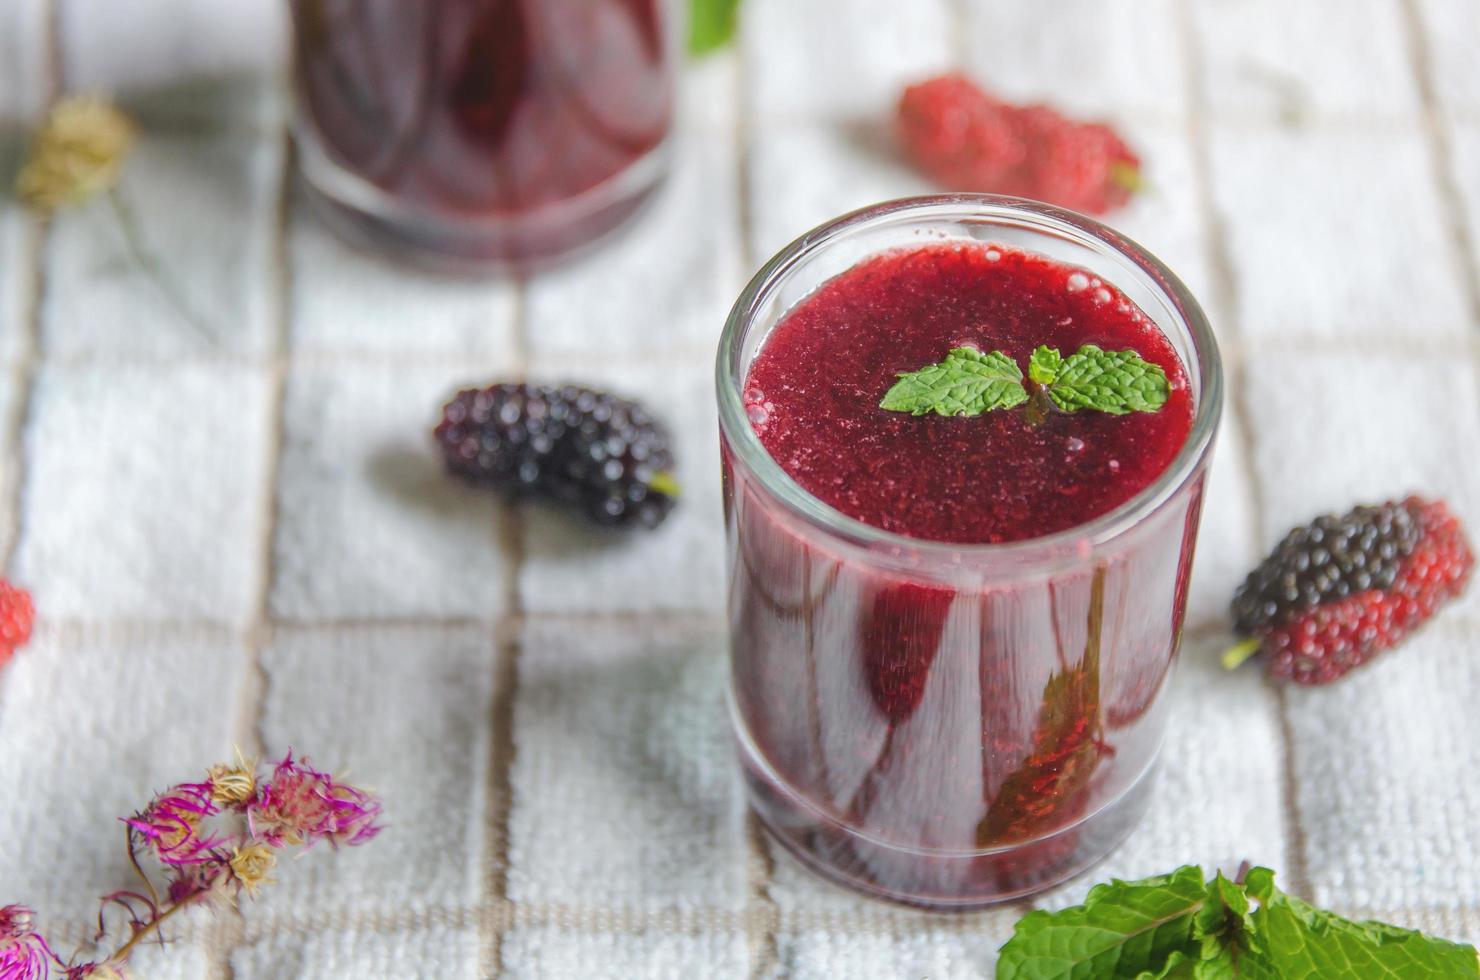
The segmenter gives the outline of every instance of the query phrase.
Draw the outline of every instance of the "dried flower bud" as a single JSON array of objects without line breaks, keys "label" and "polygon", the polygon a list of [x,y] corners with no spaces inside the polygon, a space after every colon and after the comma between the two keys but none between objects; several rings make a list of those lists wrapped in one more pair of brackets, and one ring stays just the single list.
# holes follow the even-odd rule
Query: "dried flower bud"
[{"label": "dried flower bud", "polygon": [[255,772],[242,762],[235,766],[220,764],[213,766],[208,772],[208,784],[211,788],[211,797],[214,802],[222,807],[233,808],[242,807],[252,800],[256,792]]},{"label": "dried flower bud", "polygon": [[7,980],[45,980],[49,975],[51,965],[56,959],[43,937],[34,932],[34,911],[18,904],[0,908],[0,978]]},{"label": "dried flower bud", "polygon": [[59,101],[51,110],[36,137],[16,183],[16,193],[25,204],[47,212],[69,204],[80,203],[114,186],[134,139],[134,126],[129,118],[106,101],[89,97],[72,97]]},{"label": "dried flower bud", "polygon": [[146,842],[163,863],[173,865],[197,863],[208,859],[210,851],[222,845],[225,839],[200,833],[199,826],[202,819],[220,811],[212,800],[212,789],[210,783],[178,785],[158,796],[145,810],[126,820],[126,824]]},{"label": "dried flower bud", "polygon": [[264,844],[252,844],[236,849],[229,863],[232,874],[249,895],[255,896],[260,887],[272,881],[270,874],[276,862],[276,855],[272,848]]},{"label": "dried flower bud", "polygon": [[27,907],[19,905],[10,905],[0,908],[0,941],[27,936],[34,932],[34,911]]},{"label": "dried flower bud", "polygon": [[380,803],[359,788],[334,781],[332,777],[311,767],[306,761],[295,762],[290,752],[275,768],[271,779],[262,786],[257,798],[246,810],[252,835],[274,846],[310,844],[323,840],[333,844],[359,845],[372,839],[381,829],[374,823],[380,812]]},{"label": "dried flower bud", "polygon": [[166,895],[170,904],[198,903],[212,905],[225,902],[232,897],[229,888],[230,871],[228,855],[223,850],[212,853],[207,859],[194,864],[172,866],[169,871]]}]

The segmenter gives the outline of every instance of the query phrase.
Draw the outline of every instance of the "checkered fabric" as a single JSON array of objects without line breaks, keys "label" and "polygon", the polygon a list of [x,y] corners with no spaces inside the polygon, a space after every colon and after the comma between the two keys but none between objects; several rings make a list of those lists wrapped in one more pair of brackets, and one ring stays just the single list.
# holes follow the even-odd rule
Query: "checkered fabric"
[{"label": "checkered fabric", "polygon": [[[1414,489],[1445,497],[1480,530],[1480,5],[1466,0],[747,0],[739,44],[686,71],[674,177],[633,228],[582,263],[525,281],[447,282],[352,253],[315,221],[296,190],[285,127],[286,4],[267,0],[7,0],[0,11],[0,172],[13,173],[18,133],[61,91],[111,91],[142,120],[146,134],[123,180],[147,241],[208,321],[213,340],[184,323],[129,256],[108,208],[94,205],[43,222],[0,200],[0,558],[39,598],[39,635],[0,677],[0,900],[32,903],[62,946],[87,936],[97,896],[129,881],[116,817],[229,753],[304,752],[382,793],[389,829],[368,848],[311,854],[241,912],[185,920],[172,947],[142,953],[141,975],[165,978],[644,977],[946,978],[990,976],[995,951],[1030,902],[974,916],[932,917],[860,899],[817,881],[767,842],[746,814],[730,755],[724,704],[723,560],[711,356],[725,312],[751,269],[803,229],[853,207],[926,189],[890,152],[886,119],[904,82],[962,65],[1000,93],[1114,119],[1144,153],[1149,190],[1111,221],[1164,258],[1206,303],[1227,355],[1231,396],[1204,519],[1184,654],[1154,813],[1095,876],[1142,876],[1189,862],[1232,869],[1244,858],[1276,867],[1291,890],[1338,909],[1480,941],[1480,588],[1403,650],[1330,689],[1276,691],[1251,670],[1225,676],[1214,659],[1228,640],[1225,604],[1240,576],[1295,521]],[[647,398],[675,430],[687,496],[662,530],[611,541],[536,509],[509,508],[443,478],[427,429],[457,385],[522,376],[585,381]],[[1081,880],[1030,903],[1061,906],[1084,894]]]}]

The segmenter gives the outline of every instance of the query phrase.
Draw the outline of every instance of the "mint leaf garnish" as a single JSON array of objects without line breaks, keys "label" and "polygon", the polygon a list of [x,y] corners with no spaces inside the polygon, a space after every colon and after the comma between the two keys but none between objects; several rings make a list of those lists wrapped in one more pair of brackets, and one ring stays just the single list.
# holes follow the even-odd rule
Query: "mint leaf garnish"
[{"label": "mint leaf garnish", "polygon": [[944,361],[912,372],[902,373],[880,403],[880,407],[892,411],[906,411],[918,416],[934,412],[943,416],[974,416],[986,411],[1013,407],[1027,401],[1028,395],[1022,383],[1022,373],[1014,360],[1000,351],[984,354],[974,348],[960,347],[951,350]]},{"label": "mint leaf garnish", "polygon": [[1170,386],[1163,368],[1142,359],[1135,351],[1106,351],[1094,345],[1084,345],[1074,354],[1063,360],[1048,388],[1048,395],[1060,410],[1071,412],[1086,408],[1119,415],[1133,411],[1153,412],[1161,408],[1169,398]]},{"label": "mint leaf garnish", "polygon": [[1241,885],[1218,874],[1204,885],[1202,869],[1189,865],[1170,874],[1133,882],[1115,881],[1092,888],[1083,904],[1053,913],[1038,910],[1023,918],[999,953],[997,980],[1046,980],[1059,977],[1216,980],[1277,980],[1288,977],[1315,977],[1332,980],[1480,977],[1480,960],[1474,947],[1375,922],[1352,922],[1279,892],[1268,869],[1254,867]]},{"label": "mint leaf garnish", "polygon": [[1042,386],[1050,385],[1057,379],[1063,363],[1059,350],[1045,346],[1040,346],[1035,349],[1030,358],[1028,370],[1028,376],[1031,381]]},{"label": "mint leaf garnish", "polygon": [[733,36],[736,26],[739,0],[691,0],[689,26],[689,51],[696,56],[706,54],[724,46]]},{"label": "mint leaf garnish", "polygon": [[1039,910],[1028,914],[1017,925],[1013,936],[999,953],[997,980],[1045,980],[1063,977],[1123,977],[1160,976],[1174,953],[1180,952],[1198,959],[1194,928],[1196,915],[1203,907],[1208,894],[1200,867],[1186,866],[1170,874],[1133,882],[1115,880],[1092,888],[1084,904],[1053,913]]},{"label": "mint leaf garnish", "polygon": [[942,362],[901,374],[880,403],[881,408],[921,415],[974,416],[986,411],[1011,408],[1031,400],[1029,423],[1035,425],[1054,409],[1071,413],[1087,408],[1118,415],[1134,412],[1155,412],[1169,399],[1170,384],[1163,369],[1131,351],[1106,351],[1094,345],[1085,345],[1066,359],[1054,348],[1039,346],[1030,354],[1027,379],[1032,387],[1031,397],[1016,361],[999,350],[986,355],[971,347],[954,347]]}]

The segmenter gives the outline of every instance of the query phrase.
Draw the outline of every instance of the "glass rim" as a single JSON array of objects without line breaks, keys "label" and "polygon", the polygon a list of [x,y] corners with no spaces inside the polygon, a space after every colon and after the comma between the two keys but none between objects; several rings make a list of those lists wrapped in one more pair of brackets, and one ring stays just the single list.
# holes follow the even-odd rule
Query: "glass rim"
[{"label": "glass rim", "polygon": [[[895,199],[860,208],[811,229],[783,248],[761,267],[739,295],[728,316],[719,343],[715,374],[720,425],[727,443],[760,484],[794,516],[851,545],[876,553],[884,550],[952,563],[978,559],[1027,564],[1080,560],[1138,526],[1172,500],[1206,463],[1221,417],[1224,381],[1220,353],[1212,328],[1202,308],[1181,280],[1149,251],[1116,230],[1083,215],[1030,199],[974,193],[948,193]],[[1032,228],[1088,245],[1087,239],[1107,247],[1129,261],[1164,299],[1189,333],[1194,364],[1185,365],[1199,380],[1197,409],[1186,441],[1166,469],[1147,487],[1121,505],[1093,519],[1051,534],[1005,543],[960,543],[913,537],[875,527],[837,510],[802,487],[765,449],[746,416],[742,393],[747,363],[741,364],[748,329],[762,306],[800,260],[850,231],[905,214],[932,213],[941,218],[986,219],[1012,217]]]}]

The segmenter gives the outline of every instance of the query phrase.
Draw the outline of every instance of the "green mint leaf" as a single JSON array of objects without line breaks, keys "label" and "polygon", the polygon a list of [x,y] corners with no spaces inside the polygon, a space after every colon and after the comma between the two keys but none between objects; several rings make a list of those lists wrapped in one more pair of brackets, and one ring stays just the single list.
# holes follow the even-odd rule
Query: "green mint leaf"
[{"label": "green mint leaf", "polygon": [[1236,980],[1239,976],[1234,957],[1226,951],[1221,951],[1213,959],[1198,959],[1179,951],[1172,953],[1163,969],[1158,973],[1145,972],[1136,980]]},{"label": "green mint leaf", "polygon": [[1170,969],[1194,968],[1201,959],[1194,923],[1209,896],[1200,867],[1187,866],[1167,875],[1131,882],[1115,880],[1092,888],[1083,904],[1053,913],[1039,910],[1028,914],[1017,925],[1013,936],[1000,950],[996,973],[997,980],[1055,980],[1066,977],[1141,979],[1176,976],[1197,976],[1194,972],[1168,973]]},{"label": "green mint leaf", "polygon": [[690,0],[689,47],[691,55],[704,55],[722,47],[730,41],[736,29],[739,0]]},{"label": "green mint leaf", "polygon": [[1277,890],[1271,870],[1256,867],[1247,873],[1245,889],[1260,905],[1250,916],[1252,945],[1250,954],[1240,959],[1241,976],[1261,979],[1294,976],[1375,980],[1383,978],[1480,978],[1480,960],[1474,947],[1424,935],[1419,932],[1371,921],[1355,922],[1318,909]]},{"label": "green mint leaf", "polygon": [[1027,373],[1030,380],[1037,384],[1045,386],[1052,384],[1058,376],[1063,362],[1060,352],[1056,349],[1045,346],[1038,346],[1031,355]]},{"label": "green mint leaf", "polygon": [[1144,360],[1134,351],[1106,351],[1094,345],[1083,345],[1078,352],[1063,360],[1055,379],[1048,388],[1048,395],[1060,409],[1067,412],[1091,409],[1119,415],[1133,411],[1154,412],[1163,406],[1169,397],[1170,385],[1163,369]]},{"label": "green mint leaf", "polygon": [[1159,977],[1201,980],[1232,980],[1241,976],[1240,959],[1248,954],[1249,900],[1242,887],[1226,878],[1219,872],[1207,886],[1206,902],[1194,917],[1193,931],[1198,943],[1198,952],[1196,956],[1177,951],[1171,956]]},{"label": "green mint leaf", "polygon": [[1220,953],[1241,950],[1246,944],[1246,937],[1252,928],[1249,899],[1242,886],[1230,881],[1219,871],[1207,886],[1208,900],[1198,915],[1194,928],[1201,941],[1201,951],[1205,960],[1217,960]]},{"label": "green mint leaf", "polygon": [[1189,865],[1167,875],[1135,882],[1115,881],[1092,888],[1084,904],[1054,913],[1036,911],[1023,918],[999,955],[997,980],[1047,980],[1067,977],[1136,980],[1284,980],[1293,976],[1326,980],[1403,980],[1426,977],[1436,980],[1480,978],[1480,959],[1475,948],[1377,922],[1354,922],[1313,907],[1276,889],[1270,870],[1254,867],[1240,886],[1219,874],[1204,885],[1201,869]]},{"label": "green mint leaf", "polygon": [[1013,407],[1027,401],[1028,395],[1022,383],[1022,374],[1015,361],[1000,351],[984,354],[972,348],[960,347],[951,350],[944,361],[912,372],[902,373],[880,403],[881,408],[921,415],[933,412],[943,416],[978,415],[986,411]]}]

